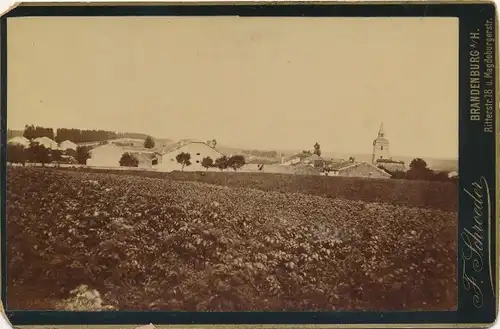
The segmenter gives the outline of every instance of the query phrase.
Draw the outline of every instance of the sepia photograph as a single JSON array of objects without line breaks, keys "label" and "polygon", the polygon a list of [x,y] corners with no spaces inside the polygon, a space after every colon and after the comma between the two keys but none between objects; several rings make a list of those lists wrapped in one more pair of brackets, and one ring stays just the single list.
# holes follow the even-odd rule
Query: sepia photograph
[{"label": "sepia photograph", "polygon": [[459,141],[458,19],[450,17],[268,17],[194,16],[130,17],[19,17],[8,19],[7,59],[6,299],[9,310],[130,311],[449,311],[457,310],[458,163]]}]

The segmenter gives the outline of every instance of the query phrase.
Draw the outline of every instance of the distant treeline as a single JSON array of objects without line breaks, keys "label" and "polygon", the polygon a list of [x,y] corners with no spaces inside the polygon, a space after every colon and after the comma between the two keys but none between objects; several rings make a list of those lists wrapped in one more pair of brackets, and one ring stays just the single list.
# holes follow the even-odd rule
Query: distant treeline
[{"label": "distant treeline", "polygon": [[269,151],[251,150],[243,150],[242,153],[246,155],[249,155],[259,157],[263,157],[276,158],[278,155],[279,154],[275,151]]},{"label": "distant treeline", "polygon": [[142,139],[146,139],[148,135],[140,133],[119,133],[111,131],[101,130],[85,130],[79,129],[59,128],[54,132],[54,128],[50,128],[32,125],[26,125],[24,131],[8,130],[7,133],[7,139],[10,139],[14,137],[23,136],[31,140],[31,139],[41,137],[47,137],[54,140],[58,143],[67,140],[77,143],[96,142],[111,139],[123,138]]}]

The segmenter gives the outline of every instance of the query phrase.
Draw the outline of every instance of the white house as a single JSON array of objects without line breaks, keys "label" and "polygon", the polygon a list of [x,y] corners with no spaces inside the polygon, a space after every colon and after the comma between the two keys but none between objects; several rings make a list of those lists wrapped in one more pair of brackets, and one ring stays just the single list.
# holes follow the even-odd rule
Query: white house
[{"label": "white house", "polygon": [[33,140],[34,142],[38,142],[41,145],[47,148],[52,150],[56,150],[59,149],[57,142],[47,137],[38,137]]},{"label": "white house", "polygon": [[161,160],[154,168],[160,171],[170,172],[175,170],[182,171],[182,165],[177,162],[176,156],[181,153],[189,153],[191,156],[190,161],[191,165],[184,167],[184,171],[202,171],[207,170],[202,165],[202,159],[209,156],[213,161],[225,155],[203,142],[189,142],[185,144],[181,143],[174,148],[167,151],[162,155]]},{"label": "white house", "polygon": [[76,150],[78,145],[68,140],[66,140],[62,142],[59,145],[60,150],[61,150],[65,151],[69,149],[77,151]]},{"label": "white house", "polygon": [[11,139],[6,143],[14,145],[20,145],[24,147],[29,147],[30,143],[30,141],[26,138],[22,136],[18,136]]},{"label": "white house", "polygon": [[106,145],[101,145],[94,148],[90,150],[91,157],[87,161],[87,165],[90,166],[119,167],[120,166],[119,162],[124,152],[124,148],[113,144],[104,144]]},{"label": "white house", "polygon": [[139,159],[139,168],[152,168],[153,165],[157,163],[161,155],[157,152],[151,149],[147,149],[135,147],[126,147],[113,144],[103,144],[105,145],[100,145],[90,150],[91,158],[87,160],[87,166],[104,167],[120,167],[120,159],[124,153],[128,153]]}]

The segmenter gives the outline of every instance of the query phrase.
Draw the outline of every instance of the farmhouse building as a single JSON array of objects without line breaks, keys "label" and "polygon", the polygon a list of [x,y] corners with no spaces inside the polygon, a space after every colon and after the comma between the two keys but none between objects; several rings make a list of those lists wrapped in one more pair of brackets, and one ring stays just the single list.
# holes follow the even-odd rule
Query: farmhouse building
[{"label": "farmhouse building", "polygon": [[68,140],[65,140],[59,144],[59,149],[63,151],[70,150],[75,150],[76,152],[77,146],[78,145]]},{"label": "farmhouse building", "polygon": [[391,178],[391,175],[385,171],[367,162],[358,162],[346,161],[346,162],[338,164],[331,166],[330,170],[329,175],[335,176],[354,177],[377,178]]},{"label": "farmhouse building", "polygon": [[26,138],[22,136],[17,136],[19,137],[15,137],[9,140],[7,143],[13,145],[20,145],[24,147],[29,147],[30,143],[30,141]]},{"label": "farmhouse building", "polygon": [[106,167],[120,167],[120,159],[124,153],[128,153],[138,159],[140,168],[151,168],[158,163],[162,156],[156,151],[149,149],[133,147],[126,147],[113,144],[105,144],[96,147],[90,150],[91,158],[87,160],[87,166]]},{"label": "farmhouse building", "polygon": [[372,164],[377,167],[381,167],[387,170],[392,171],[405,171],[405,165],[403,161],[396,161],[391,158],[390,153],[389,142],[385,135],[382,122],[380,126],[377,138],[373,141]]},{"label": "farmhouse building", "polygon": [[37,137],[39,138],[35,138],[33,141],[38,143],[46,148],[50,149],[51,150],[59,150],[58,143],[51,139],[47,137]]},{"label": "farmhouse building", "polygon": [[[203,158],[210,157],[215,163],[215,160],[225,155],[203,142],[188,142],[182,141],[167,148],[163,145],[161,160],[154,168],[160,171],[165,171],[167,172],[184,170],[185,171],[202,171],[206,170],[202,165]],[[185,166],[182,170],[182,165],[177,161],[176,156],[182,153],[186,153],[190,154],[190,160],[191,164],[189,166]]]}]

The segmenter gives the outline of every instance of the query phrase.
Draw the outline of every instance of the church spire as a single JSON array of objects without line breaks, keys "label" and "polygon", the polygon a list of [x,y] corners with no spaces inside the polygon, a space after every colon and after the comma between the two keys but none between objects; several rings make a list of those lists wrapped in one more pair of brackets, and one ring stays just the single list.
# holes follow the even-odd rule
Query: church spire
[{"label": "church spire", "polygon": [[384,137],[383,123],[382,121],[379,129],[378,136],[379,137]]}]

